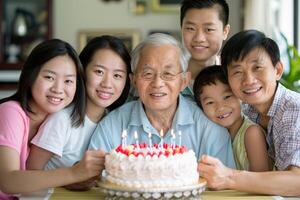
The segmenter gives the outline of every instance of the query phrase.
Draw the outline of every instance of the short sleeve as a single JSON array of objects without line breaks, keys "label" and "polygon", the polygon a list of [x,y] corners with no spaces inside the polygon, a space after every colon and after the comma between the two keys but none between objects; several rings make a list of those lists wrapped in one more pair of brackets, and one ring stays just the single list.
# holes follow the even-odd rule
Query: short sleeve
[{"label": "short sleeve", "polygon": [[49,116],[45,121],[40,127],[37,134],[35,136],[32,140],[31,143],[37,146],[53,153],[61,157],[63,153],[64,146],[66,142],[70,136],[70,128],[71,124],[69,112],[68,113],[66,109],[61,111],[60,111]]},{"label": "short sleeve", "polygon": [[8,102],[7,102],[0,105],[0,114],[1,112],[0,121],[0,145],[9,147],[14,149],[20,154],[22,147],[26,141],[24,141],[28,136],[28,128],[29,120],[22,108],[16,103]]}]

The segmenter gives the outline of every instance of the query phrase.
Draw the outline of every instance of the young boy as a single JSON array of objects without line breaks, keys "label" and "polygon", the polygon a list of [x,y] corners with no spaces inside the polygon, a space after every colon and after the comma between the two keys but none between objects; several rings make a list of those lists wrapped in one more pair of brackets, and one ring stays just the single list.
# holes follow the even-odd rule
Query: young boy
[{"label": "young boy", "polygon": [[205,156],[200,160],[199,169],[203,171],[203,176],[208,182],[208,186],[215,189],[232,189],[250,192],[274,195],[291,196],[300,196],[300,94],[287,89],[278,82],[283,72],[283,66],[280,60],[280,55],[278,45],[271,39],[267,37],[261,32],[254,30],[246,30],[238,33],[229,39],[223,48],[221,56],[222,64],[227,74],[230,86],[234,94],[244,102],[248,104],[244,113],[252,120],[264,127],[267,131],[266,138],[268,145],[268,154],[274,161],[275,166],[278,171],[256,173],[231,169],[226,167],[218,160],[209,156]]},{"label": "young boy", "polygon": [[188,52],[191,56],[188,64],[188,68],[192,75],[190,86],[184,90],[183,94],[189,96],[193,96],[192,89],[193,81],[197,75],[201,70],[207,66],[216,64],[220,64],[218,54],[222,46],[223,41],[226,39],[230,30],[230,27],[228,23],[229,13],[229,9],[228,5],[225,0],[183,0],[182,2],[180,14],[180,21],[182,37],[183,43],[186,48]]},{"label": "young boy", "polygon": [[268,171],[268,160],[266,143],[263,129],[242,114],[240,100],[232,93],[225,75],[220,65],[215,65],[204,68],[198,75],[195,80],[194,86],[193,88],[195,99],[197,103],[207,116],[210,119],[214,122],[228,129],[232,139],[233,151],[237,169],[241,170],[260,171]]}]

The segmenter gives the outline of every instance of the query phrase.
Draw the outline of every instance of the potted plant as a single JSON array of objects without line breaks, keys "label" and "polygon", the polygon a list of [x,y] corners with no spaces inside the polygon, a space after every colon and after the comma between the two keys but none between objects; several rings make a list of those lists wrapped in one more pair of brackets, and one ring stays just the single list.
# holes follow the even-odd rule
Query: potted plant
[{"label": "potted plant", "polygon": [[284,86],[290,89],[295,91],[300,92],[300,58],[299,54],[297,50],[294,46],[289,46],[288,49],[288,54],[290,66],[289,71],[288,73],[284,73],[280,81]]},{"label": "potted plant", "polygon": [[287,54],[289,62],[289,68],[288,72],[284,73],[280,81],[285,87],[294,91],[300,92],[300,56],[295,46],[292,45],[288,45],[287,40],[283,35],[282,35],[287,45]]}]

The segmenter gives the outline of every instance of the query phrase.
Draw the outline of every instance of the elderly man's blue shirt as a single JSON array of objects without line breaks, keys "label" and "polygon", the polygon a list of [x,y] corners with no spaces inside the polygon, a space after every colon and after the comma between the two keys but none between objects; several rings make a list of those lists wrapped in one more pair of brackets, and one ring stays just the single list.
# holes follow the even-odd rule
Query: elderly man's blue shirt
[{"label": "elderly man's blue shirt", "polygon": [[[198,159],[205,154],[219,158],[224,164],[230,167],[235,168],[231,145],[231,139],[226,129],[214,123],[207,118],[195,103],[180,95],[177,109],[172,123],[172,127],[176,134],[176,144],[179,144],[178,130],[182,132],[181,140],[183,145],[190,149],[194,150]],[[140,143],[149,143],[148,133],[152,133],[152,143],[160,143],[161,139],[159,133],[151,124],[146,115],[141,101],[137,100],[128,103],[108,114],[98,125],[91,139],[90,145],[90,149],[101,149],[108,152],[121,144],[121,135],[123,130],[127,130],[127,144],[131,144],[135,143],[134,132],[137,131],[138,135],[138,139]],[[171,131],[169,130],[165,135],[163,142],[171,144]]]}]

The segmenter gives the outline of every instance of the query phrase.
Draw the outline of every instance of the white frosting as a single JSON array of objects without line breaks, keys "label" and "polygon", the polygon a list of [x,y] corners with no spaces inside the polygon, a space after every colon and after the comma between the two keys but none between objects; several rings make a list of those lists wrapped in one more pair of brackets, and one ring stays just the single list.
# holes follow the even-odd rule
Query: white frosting
[{"label": "white frosting", "polygon": [[138,155],[137,157],[132,154],[128,156],[116,151],[117,150],[113,150],[105,157],[105,167],[107,175],[106,179],[110,182],[124,187],[143,188],[172,187],[177,187],[191,185],[198,183],[199,175],[197,171],[197,161],[194,152],[190,150],[181,154],[170,155],[167,157],[163,155],[158,156],[156,155],[152,156],[147,155],[147,156]]}]

